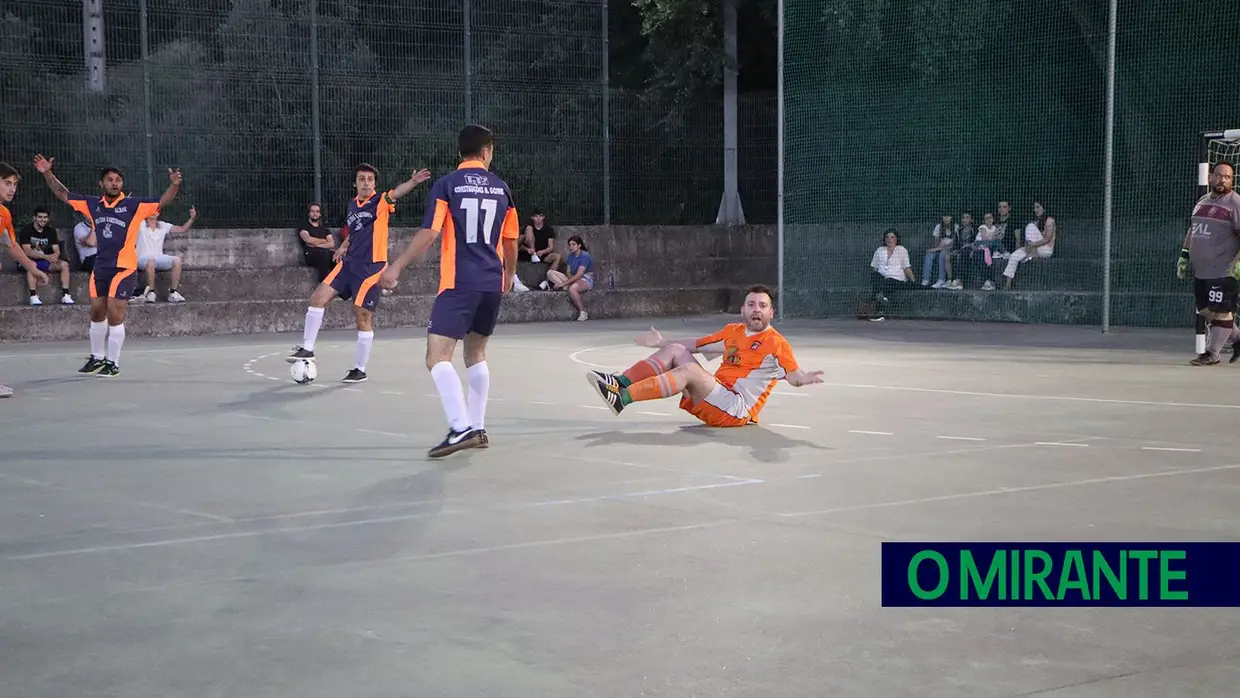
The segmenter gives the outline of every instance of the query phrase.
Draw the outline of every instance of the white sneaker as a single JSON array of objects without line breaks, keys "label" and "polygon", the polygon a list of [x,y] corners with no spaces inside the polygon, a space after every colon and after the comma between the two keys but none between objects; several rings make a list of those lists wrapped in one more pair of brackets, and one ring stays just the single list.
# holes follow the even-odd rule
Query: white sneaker
[{"label": "white sneaker", "polygon": [[947,282],[943,281],[936,281],[930,288],[937,289],[942,289],[947,286]]},{"label": "white sneaker", "polygon": [[519,292],[527,292],[530,290],[519,278],[514,276],[513,281],[513,290]]},{"label": "white sneaker", "polygon": [[14,393],[13,389],[9,387],[4,385],[0,385],[0,398],[7,398],[11,397]]},{"label": "white sneaker", "polygon": [[40,297],[36,295],[30,296],[29,301],[30,306],[38,306],[43,304],[43,303]]},{"label": "white sneaker", "polygon": [[963,284],[961,280],[957,279],[952,281],[951,281],[948,287],[953,290],[963,290]]},{"label": "white sneaker", "polygon": [[155,291],[152,289],[145,294],[145,303],[157,303],[157,297]]},{"label": "white sneaker", "polygon": [[926,287],[930,285],[930,283],[928,279],[924,279],[921,283],[922,287]]},{"label": "white sneaker", "polygon": [[550,285],[549,281],[545,280],[539,284],[539,289],[546,291],[546,290],[550,290]]},{"label": "white sneaker", "polygon": [[71,295],[66,293],[62,297],[61,304],[68,305],[74,305],[75,302]]},{"label": "white sneaker", "polygon": [[578,318],[577,316],[577,321],[584,321],[588,320],[588,313],[585,311],[580,311]]},{"label": "white sneaker", "polygon": [[986,280],[982,286],[982,290],[994,290],[995,287],[992,281]]},{"label": "white sneaker", "polygon": [[179,291],[174,291],[170,293],[168,298],[169,302],[177,303],[181,303],[186,302],[185,297],[180,294]]}]

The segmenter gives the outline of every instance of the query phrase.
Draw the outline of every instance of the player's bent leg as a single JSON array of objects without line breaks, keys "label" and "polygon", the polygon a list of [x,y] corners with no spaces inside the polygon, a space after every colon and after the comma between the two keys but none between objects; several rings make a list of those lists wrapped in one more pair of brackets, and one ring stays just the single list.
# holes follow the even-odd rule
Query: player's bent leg
[{"label": "player's bent leg", "polygon": [[711,391],[716,383],[714,377],[697,363],[695,362],[680,365],[624,387],[618,387],[599,377],[590,377],[591,384],[614,414],[619,414],[627,405],[637,402],[668,398],[683,392],[695,400],[704,399]]}]

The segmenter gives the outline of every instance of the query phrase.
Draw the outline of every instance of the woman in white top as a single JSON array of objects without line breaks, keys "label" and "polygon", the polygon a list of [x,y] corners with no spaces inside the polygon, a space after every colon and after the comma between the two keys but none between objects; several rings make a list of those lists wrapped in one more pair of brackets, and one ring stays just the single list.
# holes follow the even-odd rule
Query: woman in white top
[{"label": "woman in white top", "polygon": [[1018,266],[1023,262],[1034,257],[1045,259],[1053,255],[1057,232],[1056,220],[1048,215],[1042,203],[1035,201],[1034,206],[1035,220],[1026,225],[1024,232],[1024,240],[1021,248],[1014,251],[1009,257],[1008,262],[1003,274],[1006,278],[1005,289],[1010,287]]},{"label": "woman in white top", "polygon": [[871,319],[876,320],[886,319],[884,309],[889,302],[886,293],[907,288],[909,283],[916,281],[907,249],[899,244],[898,230],[888,229],[884,234],[884,245],[876,249],[871,262],[871,284],[879,314]]}]

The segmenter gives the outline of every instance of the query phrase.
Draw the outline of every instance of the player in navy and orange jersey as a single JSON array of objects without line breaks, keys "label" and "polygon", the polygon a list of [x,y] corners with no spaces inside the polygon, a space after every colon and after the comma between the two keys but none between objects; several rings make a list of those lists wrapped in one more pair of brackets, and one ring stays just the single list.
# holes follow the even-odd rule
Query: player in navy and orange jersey
[{"label": "player in navy and orange jersey", "polygon": [[129,299],[135,287],[137,264],[136,246],[140,227],[145,218],[156,215],[178,195],[183,176],[179,170],[169,169],[169,186],[160,198],[136,197],[123,192],[125,178],[117,168],[107,167],[101,170],[99,183],[103,196],[72,193],[52,172],[53,158],[49,159],[40,154],[34,160],[35,169],[42,174],[55,196],[91,221],[96,234],[98,251],[89,284],[91,303],[89,335],[91,355],[78,372],[103,376],[119,376],[118,362],[125,337],[125,320]]},{"label": "player in navy and orange jersey", "polygon": [[[494,146],[491,132],[480,125],[468,125],[460,132],[457,147],[462,160],[457,170],[439,179],[432,187],[422,226],[406,249],[379,277],[383,288],[395,288],[401,270],[425,252],[442,233],[439,290],[433,306],[428,329],[426,363],[441,398],[450,427],[447,437],[428,454],[435,459],[462,449],[489,445],[484,420],[489,388],[489,374],[485,352],[487,341],[497,323],[502,295],[511,289],[517,263],[518,215],[508,185],[490,171]],[[463,339],[469,386],[468,405],[452,360],[457,342]]]},{"label": "player in navy and orange jersey", "polygon": [[373,313],[379,302],[382,290],[376,283],[388,260],[390,215],[395,212],[395,202],[408,194],[431,176],[426,168],[413,173],[410,179],[390,190],[380,193],[375,189],[379,172],[372,166],[364,163],[356,166],[354,184],[357,194],[349,203],[346,221],[347,237],[334,255],[337,265],[322,282],[311,296],[303,333],[303,343],[286,359],[291,363],[301,360],[315,360],[314,348],[326,306],[337,296],[353,299],[358,333],[355,367],[344,377],[344,382],[355,383],[367,380],[366,369],[373,341]]},{"label": "player in navy and orange jersey", "polygon": [[[783,379],[795,387],[821,383],[822,371],[805,371],[799,368],[789,342],[770,325],[774,312],[771,289],[761,284],[748,287],[742,310],[743,322],[729,324],[718,332],[702,337],[667,341],[655,330],[638,338],[638,345],[659,349],[622,373],[613,375],[595,371],[587,372],[587,380],[613,412],[618,415],[630,403],[682,395],[679,407],[709,427],[736,427],[755,424],[776,382]],[[695,360],[694,353],[722,357],[722,363],[713,375]]]},{"label": "player in navy and orange jersey", "polygon": [[[12,222],[12,217],[7,205],[15,196],[20,177],[16,169],[6,163],[0,162],[0,247],[6,247],[13,258],[32,275],[38,286],[48,283],[48,278],[26,254],[17,241]],[[0,384],[0,398],[12,397],[13,389]]]}]

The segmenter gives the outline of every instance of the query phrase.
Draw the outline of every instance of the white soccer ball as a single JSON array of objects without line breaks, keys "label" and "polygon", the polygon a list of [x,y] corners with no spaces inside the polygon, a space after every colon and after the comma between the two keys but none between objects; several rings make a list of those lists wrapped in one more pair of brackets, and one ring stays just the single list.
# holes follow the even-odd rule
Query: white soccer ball
[{"label": "white soccer ball", "polygon": [[293,363],[290,368],[290,374],[293,381],[299,384],[307,384],[313,382],[317,375],[317,368],[314,362],[302,359]]}]

